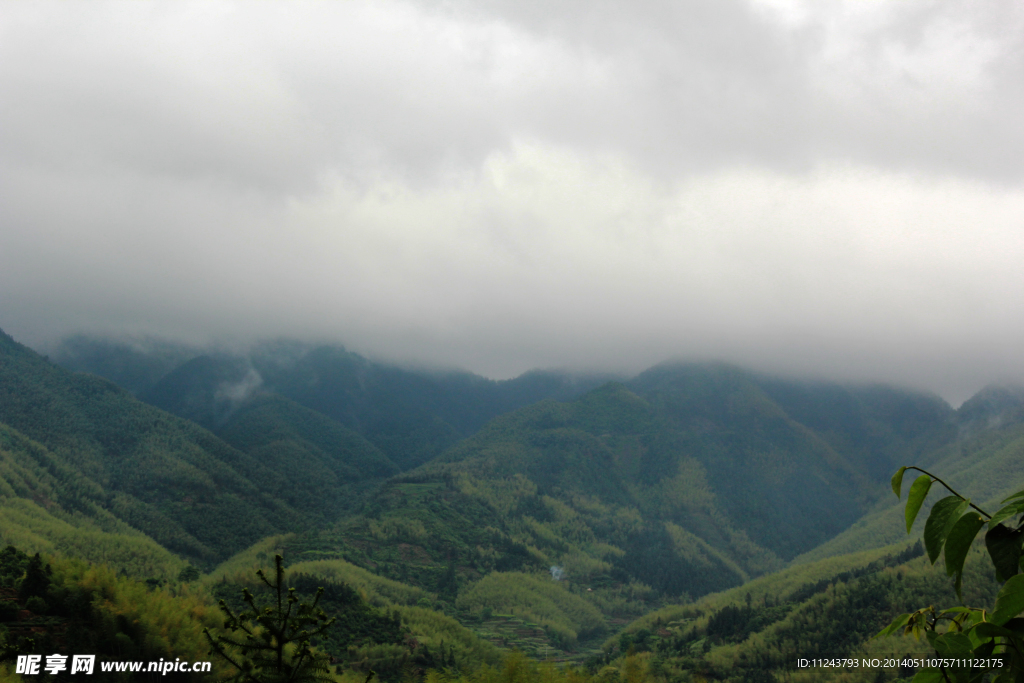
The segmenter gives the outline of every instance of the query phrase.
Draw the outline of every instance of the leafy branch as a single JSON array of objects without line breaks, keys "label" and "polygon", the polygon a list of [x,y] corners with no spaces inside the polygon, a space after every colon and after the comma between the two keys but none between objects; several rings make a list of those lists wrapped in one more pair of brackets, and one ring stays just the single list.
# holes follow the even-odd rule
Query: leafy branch
[{"label": "leafy branch", "polygon": [[[932,606],[899,616],[875,637],[889,636],[902,628],[904,634],[924,635],[940,657],[950,661],[949,665],[920,669],[914,679],[915,683],[943,682],[970,683],[980,682],[991,673],[995,673],[994,683],[1024,682],[1024,619],[1017,616],[1024,610],[1024,564],[1021,557],[1024,540],[1024,521],[1007,525],[1007,521],[1024,513],[1024,490],[1002,500],[1002,508],[990,515],[933,474],[915,466],[905,466],[896,472],[891,481],[893,491],[900,499],[904,475],[909,469],[921,472],[909,488],[905,511],[906,529],[910,532],[933,484],[937,482],[952,494],[939,500],[933,505],[925,524],[924,535],[925,548],[932,564],[943,554],[947,575],[955,577],[954,585],[958,599],[962,602],[963,567],[970,548],[981,529],[987,525],[985,543],[999,581],[1003,583],[991,612],[983,608],[960,606],[938,611]],[[960,663],[967,660],[984,662],[983,666],[965,666]]]}]

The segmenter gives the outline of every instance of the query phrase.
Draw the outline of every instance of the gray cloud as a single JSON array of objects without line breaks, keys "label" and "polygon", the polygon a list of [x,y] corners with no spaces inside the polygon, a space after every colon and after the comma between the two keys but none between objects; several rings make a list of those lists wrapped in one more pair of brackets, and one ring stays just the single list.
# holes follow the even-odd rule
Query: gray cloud
[{"label": "gray cloud", "polygon": [[714,357],[787,372],[910,383],[959,400],[986,381],[1022,378],[1021,280],[1024,134],[1013,115],[1024,103],[1024,12],[1013,2],[764,2],[613,3],[134,3],[126,4],[6,3],[0,38],[0,328],[40,346],[74,330],[163,335],[194,341],[287,335],[342,342],[373,356],[457,365],[502,377],[541,365],[634,371],[670,356]]}]

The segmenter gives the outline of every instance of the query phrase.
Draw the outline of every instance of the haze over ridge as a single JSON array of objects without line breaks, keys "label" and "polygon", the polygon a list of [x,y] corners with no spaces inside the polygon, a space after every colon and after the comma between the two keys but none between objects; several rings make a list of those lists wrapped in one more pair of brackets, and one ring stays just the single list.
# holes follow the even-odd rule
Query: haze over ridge
[{"label": "haze over ridge", "polygon": [[277,335],[336,341],[369,356],[466,368],[491,377],[511,377],[536,366],[635,372],[668,358],[715,358],[762,370],[899,384],[937,391],[955,405],[990,381],[1021,381],[1022,236],[1021,131],[1012,114],[1021,105],[1024,11],[1009,4],[798,2],[640,4],[624,10],[594,4],[392,3],[328,5],[154,4],[5,4],[0,33],[0,179],[0,327],[39,348],[73,331],[247,341]]}]

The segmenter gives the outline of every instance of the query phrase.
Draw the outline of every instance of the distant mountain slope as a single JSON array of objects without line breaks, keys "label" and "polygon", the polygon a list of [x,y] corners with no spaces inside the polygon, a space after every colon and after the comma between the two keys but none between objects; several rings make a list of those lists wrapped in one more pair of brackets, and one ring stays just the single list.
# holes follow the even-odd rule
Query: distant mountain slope
[{"label": "distant mountain slope", "polygon": [[[638,653],[667,677],[683,679],[689,672],[700,671],[707,680],[730,682],[793,680],[836,681],[870,681],[911,680],[915,668],[884,664],[905,657],[935,656],[926,639],[899,635],[878,639],[872,637],[896,616],[929,605],[953,605],[958,601],[941,564],[930,565],[921,546],[902,545],[835,557],[791,568],[687,605],[677,605],[657,610],[628,625],[620,634],[605,643],[603,663],[610,663],[628,652]],[[969,605],[992,605],[999,586],[983,549],[973,549],[965,567],[964,600]],[[881,660],[882,666],[795,670],[797,658],[854,658],[859,665],[864,658]]]},{"label": "distant mountain slope", "polygon": [[379,481],[399,473],[398,468],[377,448],[357,433],[318,413],[281,396],[260,393],[241,405],[217,431],[218,436],[272,470],[282,474],[284,486],[271,492],[297,509],[316,509],[327,522],[343,511],[352,509],[376,488]]},{"label": "distant mountain slope", "polygon": [[937,396],[912,392],[882,385],[846,386],[822,382],[794,382],[771,377],[757,376],[755,380],[759,387],[784,409],[791,418],[811,429],[825,440],[855,468],[870,478],[883,481],[891,477],[893,465],[904,459],[921,457],[956,437],[957,432],[956,417],[952,408]]},{"label": "distant mountain slope", "polygon": [[[865,443],[885,432],[902,435],[901,443],[873,456],[885,463],[916,453],[915,447],[949,431],[950,409],[938,399],[905,392],[787,384],[723,365],[670,365],[653,369],[626,384],[609,383],[569,402],[543,401],[501,416],[430,463],[390,481],[359,516],[347,519],[304,546],[314,554],[341,546],[349,560],[429,588],[443,584],[445,567],[455,562],[461,582],[495,571],[542,571],[553,565],[565,568],[570,581],[597,589],[640,581],[663,595],[699,595],[728,587],[773,570],[853,525],[881,493],[881,482],[861,472]],[[866,437],[853,420],[824,436],[793,418],[761,385],[770,383],[771,391],[790,397],[825,390],[845,399],[846,412],[869,424]]]},{"label": "distant mountain slope", "polygon": [[302,509],[313,509],[324,518],[333,518],[341,511],[354,506],[360,495],[367,495],[370,483],[395,475],[399,470],[379,449],[357,433],[326,416],[266,389],[260,377],[245,358],[203,355],[193,359],[172,371],[140,397],[148,403],[191,420],[209,429],[230,444],[282,475],[283,479],[266,491]]},{"label": "distant mountain slope", "polygon": [[466,372],[436,372],[414,371],[372,362],[342,348],[325,346],[312,349],[291,362],[281,363],[279,355],[265,352],[253,354],[252,363],[261,376],[267,388],[334,419],[360,433],[377,446],[403,470],[411,469],[430,460],[462,439],[474,433],[489,420],[499,415],[546,398],[565,399],[581,394],[607,380],[606,376],[574,376],[560,373],[535,371],[510,380],[494,381]]},{"label": "distant mountain slope", "polygon": [[0,423],[0,545],[12,544],[29,552],[58,553],[99,563],[107,563],[140,577],[172,578],[186,565],[183,561],[105,508],[109,496],[102,488],[64,460],[7,425]]},{"label": "distant mountain slope", "polygon": [[[720,500],[721,509],[756,542],[789,559],[820,544],[854,522],[866,510],[866,503],[882,493],[876,482],[886,482],[899,463],[956,436],[952,410],[940,398],[884,387],[853,387],[821,382],[809,383],[762,376],[725,365],[688,365],[668,364],[646,371],[627,385],[651,403],[665,419],[665,432],[675,434],[677,449],[690,453],[702,463]],[[660,471],[653,462],[648,471]]]},{"label": "distant mountain slope", "polygon": [[184,344],[151,338],[110,339],[79,334],[64,338],[53,348],[47,351],[50,359],[63,367],[78,372],[85,372],[106,378],[136,395],[149,389],[168,373],[189,360],[203,354],[199,350]]},{"label": "distant mountain slope", "polygon": [[[908,459],[893,466],[917,464],[938,476],[986,510],[993,512],[1004,497],[1024,487],[1024,392],[1005,388],[988,387],[980,392],[957,411],[956,427],[960,436],[956,440],[917,459]],[[878,484],[883,497],[867,514],[849,529],[796,559],[798,563],[808,562],[831,556],[880,547],[907,539],[903,517],[903,502],[898,501],[886,484]],[[937,485],[926,501],[920,519],[924,519],[932,504],[945,495]],[[914,528],[912,538],[920,537],[924,525],[919,522]]]},{"label": "distant mountain slope", "polygon": [[[494,381],[466,372],[438,372],[414,370],[373,362],[337,346],[313,346],[287,341],[259,344],[245,354],[206,353],[194,348],[190,354],[182,354],[179,346],[151,342],[148,346],[81,337],[65,340],[54,355],[63,366],[97,374],[131,387],[142,400],[216,430],[228,415],[256,389],[279,394],[320,413],[363,435],[402,469],[410,469],[430,460],[498,415],[546,398],[565,399],[584,393],[609,379],[607,375],[579,376],[555,372],[533,371],[511,380]],[[176,365],[167,367],[170,358],[183,359]],[[165,370],[158,378],[152,379],[158,368]]]},{"label": "distant mountain slope", "polygon": [[262,384],[262,380],[244,359],[225,355],[214,356],[200,355],[175,368],[138,396],[140,400],[196,423],[215,432]]},{"label": "distant mountain slope", "polygon": [[[306,527],[324,514],[323,497],[297,494],[294,464],[279,458],[267,458],[266,463],[231,446],[199,426],[141,402],[107,380],[68,371],[53,364],[0,332],[0,421],[42,446],[52,457],[51,473],[60,472],[62,485],[76,494],[63,496],[59,504],[99,522],[107,514],[143,532],[172,551],[207,562],[224,557],[270,534]],[[349,464],[335,463],[338,472],[372,463],[360,476],[379,477],[396,471],[381,454],[364,442],[355,448],[358,457]],[[272,444],[254,432],[249,438],[265,447]],[[326,431],[319,436],[321,445],[338,436]],[[322,454],[325,460],[337,459],[337,453]],[[4,478],[14,480],[13,470]]]}]

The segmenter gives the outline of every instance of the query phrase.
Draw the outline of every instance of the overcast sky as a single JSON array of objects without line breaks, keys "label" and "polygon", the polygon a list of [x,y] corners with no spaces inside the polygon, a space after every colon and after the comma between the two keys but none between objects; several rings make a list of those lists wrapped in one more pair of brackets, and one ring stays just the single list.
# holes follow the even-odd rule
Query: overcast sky
[{"label": "overcast sky", "polygon": [[499,379],[539,366],[636,372],[667,358],[722,359],[761,370],[895,383],[932,390],[957,403],[988,382],[1024,380],[1024,6],[1020,2],[721,0],[654,2],[204,2],[0,3],[0,328],[39,349],[72,332],[164,336],[192,342],[242,342],[274,335],[337,342],[371,357],[462,367]]}]

